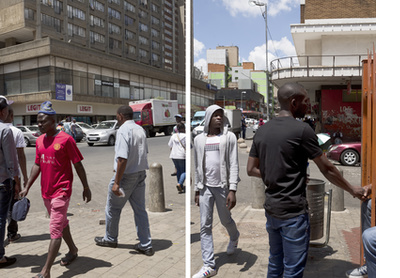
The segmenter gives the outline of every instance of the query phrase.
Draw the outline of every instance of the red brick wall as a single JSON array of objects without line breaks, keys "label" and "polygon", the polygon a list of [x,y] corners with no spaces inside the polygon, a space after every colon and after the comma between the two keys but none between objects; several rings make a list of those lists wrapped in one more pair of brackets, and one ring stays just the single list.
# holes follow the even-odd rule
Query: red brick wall
[{"label": "red brick wall", "polygon": [[301,19],[304,18],[305,20],[310,19],[318,19],[341,18],[376,18],[376,0],[306,0],[305,3],[304,9],[301,8]]},{"label": "red brick wall", "polygon": [[225,72],[225,65],[221,64],[208,64],[208,72]]},{"label": "red brick wall", "polygon": [[247,69],[254,70],[254,63],[252,62],[244,62],[242,63],[243,69]]}]

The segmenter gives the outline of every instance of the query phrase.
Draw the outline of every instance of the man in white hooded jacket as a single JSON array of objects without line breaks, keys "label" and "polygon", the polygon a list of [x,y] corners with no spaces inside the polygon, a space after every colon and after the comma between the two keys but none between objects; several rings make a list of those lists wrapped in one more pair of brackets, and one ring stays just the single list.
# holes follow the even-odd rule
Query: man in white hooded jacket
[{"label": "man in white hooded jacket", "polygon": [[208,277],[216,275],[216,270],[213,246],[212,229],[214,202],[216,205],[221,224],[227,229],[230,239],[227,249],[227,255],[233,254],[237,246],[239,237],[239,232],[234,221],[231,216],[230,210],[236,205],[236,195],[237,185],[240,180],[238,173],[239,171],[237,141],[236,137],[233,133],[228,131],[228,120],[224,115],[223,109],[217,105],[212,105],[206,109],[205,118],[204,132],[196,137],[194,141],[195,185],[195,204],[200,207],[200,234],[203,264],[204,264],[200,271],[193,276],[193,278]]}]

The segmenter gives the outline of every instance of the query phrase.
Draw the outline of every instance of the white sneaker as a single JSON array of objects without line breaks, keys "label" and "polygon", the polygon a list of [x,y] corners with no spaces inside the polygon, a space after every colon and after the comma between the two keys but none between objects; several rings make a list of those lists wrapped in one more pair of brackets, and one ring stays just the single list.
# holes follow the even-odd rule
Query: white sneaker
[{"label": "white sneaker", "polygon": [[350,278],[367,278],[368,276],[367,267],[368,266],[364,265],[356,269],[350,270],[346,272],[346,276]]},{"label": "white sneaker", "polygon": [[192,276],[192,278],[205,278],[214,276],[218,273],[217,272],[216,270],[212,268],[207,266],[203,266],[199,272]]},{"label": "white sneaker", "polygon": [[227,252],[226,250],[227,255],[231,255],[234,254],[235,251],[238,245],[238,243],[240,234],[238,231],[238,237],[236,241],[232,241],[230,240],[227,248]]}]

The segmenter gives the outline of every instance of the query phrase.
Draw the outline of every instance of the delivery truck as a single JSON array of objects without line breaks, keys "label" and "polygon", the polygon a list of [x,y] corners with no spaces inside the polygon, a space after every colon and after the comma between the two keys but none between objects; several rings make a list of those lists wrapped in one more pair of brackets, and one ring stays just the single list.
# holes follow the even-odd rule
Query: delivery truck
[{"label": "delivery truck", "polygon": [[177,100],[169,100],[149,99],[147,100],[133,101],[129,102],[129,106],[133,109],[134,115],[134,119],[137,124],[143,127],[146,132],[146,137],[154,137],[157,132],[162,133],[168,136],[173,132],[173,128],[176,124],[175,115],[178,114],[178,104]]},{"label": "delivery truck", "polygon": [[[224,115],[227,117],[228,121],[228,130],[232,132],[236,135],[237,138],[239,138],[241,131],[241,118],[242,114],[240,109],[224,109]],[[205,121],[203,120],[198,126],[193,129],[192,133],[192,137],[194,138],[199,134],[200,134],[204,131],[204,127]]]}]

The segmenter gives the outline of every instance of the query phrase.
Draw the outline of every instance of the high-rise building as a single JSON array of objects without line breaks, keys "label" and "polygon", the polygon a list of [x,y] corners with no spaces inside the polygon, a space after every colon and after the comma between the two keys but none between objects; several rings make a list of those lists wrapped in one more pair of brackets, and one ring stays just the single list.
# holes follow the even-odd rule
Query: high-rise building
[{"label": "high-rise building", "polygon": [[35,124],[38,104],[46,100],[52,100],[60,118],[69,115],[90,123],[114,117],[117,107],[132,100],[160,97],[166,99],[178,100],[182,111],[184,102],[185,44],[184,32],[185,0],[20,0],[1,0],[0,5],[0,72],[0,93],[15,101],[14,107],[16,124]]},{"label": "high-rise building", "polygon": [[227,65],[229,68],[234,67],[239,65],[239,48],[236,46],[217,46],[216,50],[217,49],[226,49],[228,57],[228,63]]}]

